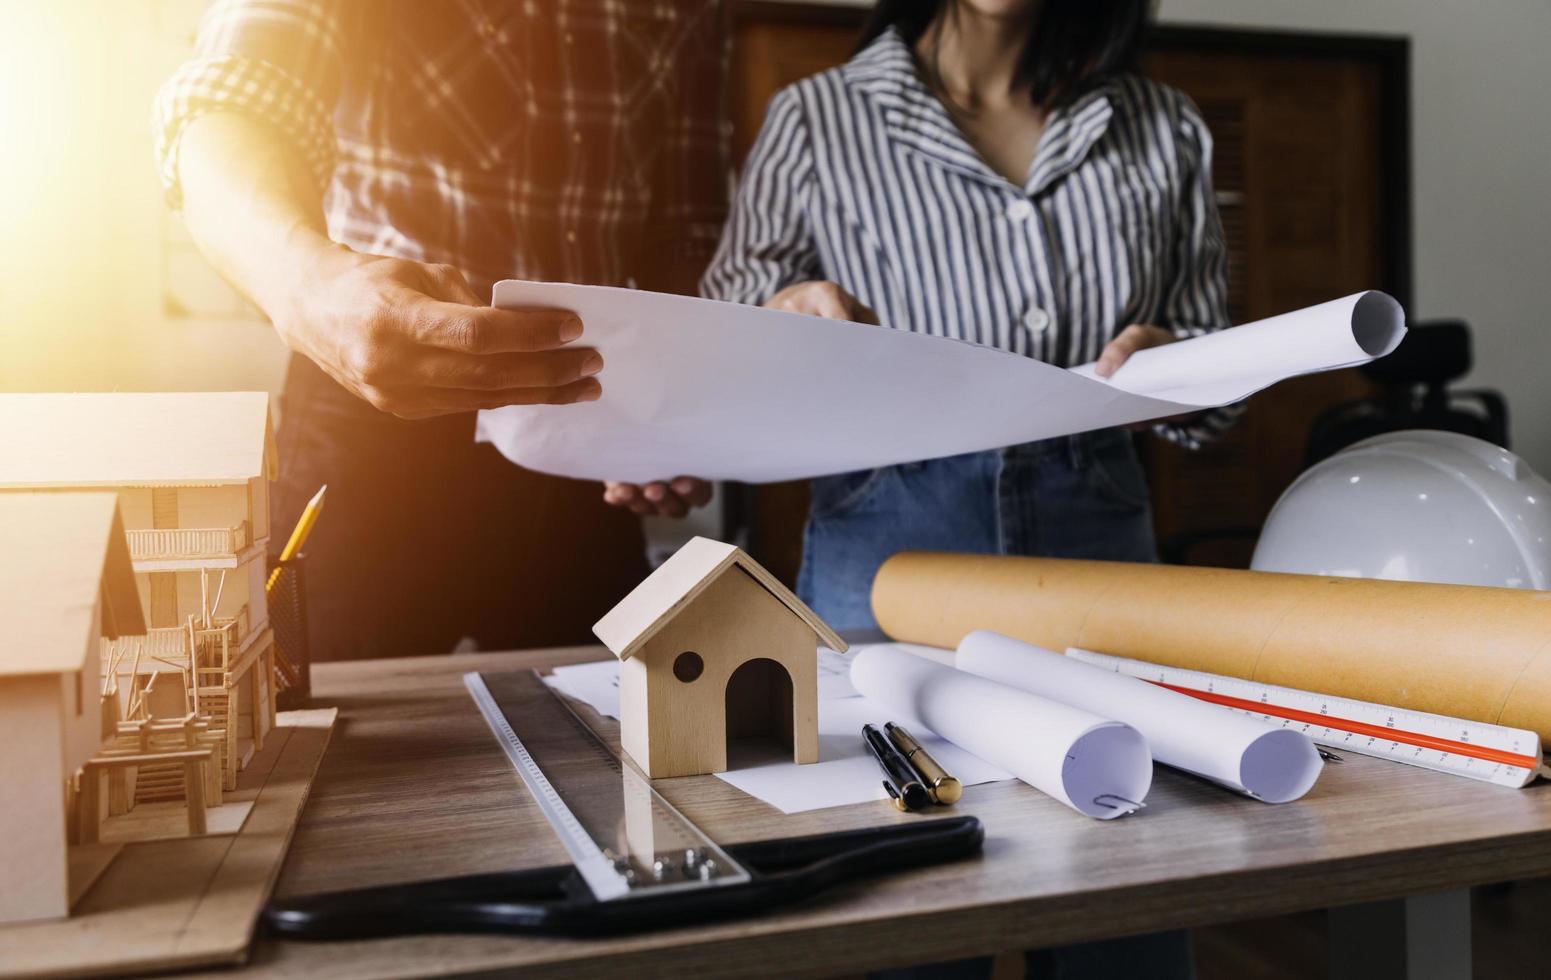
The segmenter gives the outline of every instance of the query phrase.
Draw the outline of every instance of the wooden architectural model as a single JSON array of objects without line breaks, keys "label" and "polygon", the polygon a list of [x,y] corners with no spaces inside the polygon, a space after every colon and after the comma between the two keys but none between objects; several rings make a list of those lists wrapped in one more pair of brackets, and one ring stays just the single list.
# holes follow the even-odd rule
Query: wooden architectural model
[{"label": "wooden architectural model", "polygon": [[594,632],[620,660],[621,736],[624,749],[649,776],[655,778],[725,771],[730,738],[771,736],[790,746],[796,763],[817,762],[817,644],[843,652],[847,645],[791,592],[737,547],[697,536],[679,550],[594,626]]},{"label": "wooden architectural model", "polygon": [[[192,715],[202,720],[206,735],[217,732],[224,786],[234,788],[238,771],[261,745],[274,722],[274,643],[265,605],[265,545],[269,534],[268,495],[276,464],[267,393],[206,393],[0,394],[0,490],[110,489],[117,493],[147,629],[145,636],[111,640],[104,651],[120,718],[166,725]],[[159,774],[139,771],[137,799],[183,795],[183,766],[168,766]]]},{"label": "wooden architectural model", "polygon": [[66,916],[71,899],[67,847],[77,771],[97,754],[114,725],[101,709],[102,640],[120,641],[144,633],[142,613],[115,497],[109,493],[53,493],[49,494],[0,494],[0,800],[0,867],[5,869],[5,885],[0,890],[0,923]]}]

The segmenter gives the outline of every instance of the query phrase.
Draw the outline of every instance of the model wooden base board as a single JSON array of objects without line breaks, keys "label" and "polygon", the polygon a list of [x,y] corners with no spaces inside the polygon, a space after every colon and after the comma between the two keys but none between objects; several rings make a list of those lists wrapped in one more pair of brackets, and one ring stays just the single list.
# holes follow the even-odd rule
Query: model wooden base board
[{"label": "model wooden base board", "polygon": [[[279,713],[276,726],[220,807],[207,810],[211,817],[205,836],[187,837],[182,806],[149,804],[103,822],[103,842],[70,848],[72,907],[70,918],[0,926],[0,967],[7,976],[102,976],[238,963],[245,959],[259,911],[268,899],[337,716],[336,708]],[[163,834],[185,835],[123,844],[112,841],[120,834]],[[246,810],[239,827],[231,828],[228,816]]]}]

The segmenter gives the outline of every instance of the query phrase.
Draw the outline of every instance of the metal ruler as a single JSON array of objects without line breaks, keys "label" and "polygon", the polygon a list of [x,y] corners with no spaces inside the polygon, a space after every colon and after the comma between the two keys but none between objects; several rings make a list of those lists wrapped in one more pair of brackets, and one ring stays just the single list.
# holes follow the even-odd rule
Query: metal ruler
[{"label": "metal ruler", "polygon": [[1543,768],[1540,738],[1534,732],[1332,696],[1070,648],[1069,657],[1236,710],[1305,733],[1317,744],[1516,788],[1526,786]]},{"label": "metal ruler", "polygon": [[671,892],[715,888],[749,882],[751,874],[655,791],[643,775],[623,761],[532,670],[492,674],[468,673],[463,681],[494,735],[561,842],[577,870],[598,901],[622,900]]}]

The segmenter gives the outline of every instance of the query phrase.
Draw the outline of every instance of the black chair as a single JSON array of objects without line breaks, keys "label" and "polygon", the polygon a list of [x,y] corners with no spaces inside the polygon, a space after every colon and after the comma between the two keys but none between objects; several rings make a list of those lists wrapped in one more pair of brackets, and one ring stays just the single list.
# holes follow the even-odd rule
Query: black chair
[{"label": "black chair", "polygon": [[1428,429],[1458,432],[1508,448],[1507,405],[1501,393],[1489,390],[1450,390],[1448,384],[1468,374],[1473,364],[1470,328],[1462,320],[1438,320],[1412,324],[1396,351],[1359,369],[1381,389],[1375,396],[1344,403],[1322,413],[1314,422],[1307,445],[1305,466],[1310,466],[1352,444],[1375,435],[1410,429]]}]

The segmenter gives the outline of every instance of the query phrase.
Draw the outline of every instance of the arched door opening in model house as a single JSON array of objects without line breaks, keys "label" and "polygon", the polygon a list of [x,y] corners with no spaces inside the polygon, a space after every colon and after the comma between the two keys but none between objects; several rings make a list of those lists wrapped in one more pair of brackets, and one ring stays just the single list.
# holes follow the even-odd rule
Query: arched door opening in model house
[{"label": "arched door opening in model house", "polygon": [[742,663],[729,678],[726,690],[726,727],[729,768],[739,768],[761,761],[791,760],[793,739],[793,687],[791,678],[785,667],[772,659],[758,658]]}]

